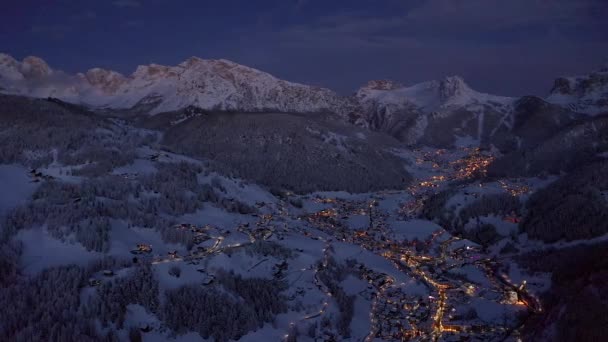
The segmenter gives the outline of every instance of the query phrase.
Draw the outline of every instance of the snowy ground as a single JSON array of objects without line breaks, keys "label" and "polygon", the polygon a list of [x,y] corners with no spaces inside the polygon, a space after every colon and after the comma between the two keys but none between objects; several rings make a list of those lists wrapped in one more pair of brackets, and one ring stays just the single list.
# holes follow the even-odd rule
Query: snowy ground
[{"label": "snowy ground", "polygon": [[91,252],[88,251],[78,243],[73,241],[61,241],[50,236],[44,229],[40,229],[22,230],[17,234],[16,239],[23,242],[24,246],[24,251],[22,257],[22,266],[24,271],[29,274],[35,274],[44,269],[49,267],[70,264],[78,264],[83,266],[91,261],[102,257],[101,253]]},{"label": "snowy ground", "polygon": [[18,165],[13,164],[11,165],[0,165],[0,178],[2,185],[2,190],[0,190],[0,217],[8,210],[20,204],[25,203],[38,187],[39,183],[33,183],[31,178],[28,174],[30,170]]},{"label": "snowy ground", "polygon": [[[223,199],[236,199],[256,209],[256,213],[242,214],[230,212],[217,203],[204,203],[203,208],[174,218],[176,222],[208,228],[208,240],[196,244],[191,251],[181,244],[166,242],[158,230],[131,225],[121,220],[111,220],[110,247],[106,255],[128,260],[134,257],[133,251],[139,243],[151,246],[153,252],[136,257],[152,261],[152,268],[161,293],[188,285],[212,287],[215,274],[221,270],[231,271],[245,278],[279,279],[288,285],[281,295],[286,297],[287,311],[277,315],[274,321],[242,337],[239,341],[282,341],[297,328],[300,341],[318,341],[308,335],[311,328],[317,336],[337,334],[335,323],[341,314],[337,301],[318,277],[330,258],[343,267],[350,263],[349,273],[338,285],[346,294],[354,297],[354,313],[349,322],[350,341],[361,341],[376,333],[383,337],[398,326],[406,330],[418,326],[429,337],[436,333],[437,319],[443,319],[443,324],[461,324],[465,328],[475,323],[487,327],[509,325],[504,318],[522,309],[503,302],[506,293],[527,279],[533,292],[548,288],[547,275],[527,275],[508,259],[500,261],[510,265],[506,280],[496,279],[489,266],[506,242],[506,238],[484,253],[478,244],[453,236],[433,222],[405,217],[399,213],[403,204],[419,199],[419,190],[439,192],[447,183],[437,176],[451,172],[450,163],[468,154],[466,148],[451,154],[427,149],[422,151],[402,153],[410,162],[410,171],[421,185],[431,175],[429,184],[408,189],[360,194],[341,192],[319,192],[302,196],[288,193],[286,199],[281,199],[258,185],[208,172],[197,174],[199,184],[211,184]],[[15,239],[23,242],[24,248],[21,263],[25,274],[33,275],[48,267],[75,263],[83,266],[103,257],[103,253],[88,251],[72,237],[57,240],[43,228],[20,230]],[[523,197],[555,179],[528,179],[507,183],[473,183],[460,187],[445,206],[459,210],[484,195],[529,188]],[[0,214],[27,201],[40,183],[33,183],[28,169],[15,165],[0,165],[0,176],[8,186],[0,196]],[[114,169],[111,173],[135,181],[141,176],[158,172],[158,163],[187,162],[202,165],[200,161],[176,154],[145,147],[137,149],[137,157],[132,163]],[[173,335],[157,317],[138,305],[128,305],[126,317],[127,326],[150,326],[152,331],[144,333],[144,341],[204,341],[197,333]],[[492,224],[503,237],[517,234],[517,224],[506,222],[501,216],[490,215],[480,218],[481,222]],[[39,171],[62,182],[80,182],[81,178],[68,175],[71,169],[55,163]],[[478,317],[474,321],[452,322],[438,313],[473,309]],[[254,251],[251,247],[253,242],[274,244],[292,253],[288,256]],[[528,241],[520,235],[518,241],[524,250],[547,246]],[[93,288],[84,288],[80,296],[95,296]],[[117,279],[132,271],[126,268],[115,271]],[[160,195],[144,191],[142,198],[152,198]],[[475,286],[474,295],[463,293],[468,286]],[[439,168],[431,157],[440,159],[446,163]],[[319,327],[326,320],[333,322],[330,327]],[[387,307],[396,303],[400,305],[396,312]],[[127,339],[127,331],[121,330],[118,335]],[[179,277],[172,273],[176,268],[180,271]]]}]

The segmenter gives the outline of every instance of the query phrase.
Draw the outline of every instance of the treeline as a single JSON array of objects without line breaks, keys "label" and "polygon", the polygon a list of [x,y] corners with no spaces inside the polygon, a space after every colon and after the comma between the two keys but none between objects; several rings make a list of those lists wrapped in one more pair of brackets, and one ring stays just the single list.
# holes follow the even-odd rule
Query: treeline
[{"label": "treeline", "polygon": [[566,126],[550,138],[544,141],[507,154],[495,160],[488,168],[488,177],[519,177],[536,176],[544,174],[560,174],[560,172],[569,172],[580,166],[598,159],[597,154],[608,151],[608,116],[600,116],[578,123]]},{"label": "treeline", "polygon": [[340,313],[336,323],[336,327],[339,334],[345,338],[349,338],[351,333],[350,325],[354,315],[354,304],[356,297],[353,295],[348,295],[341,286],[340,282],[344,280],[348,275],[352,273],[348,267],[337,263],[333,257],[330,257],[326,266],[319,264],[319,273],[318,271],[319,278],[327,287],[332,296],[336,300]]},{"label": "treeline", "polygon": [[209,184],[199,184],[197,175],[203,170],[197,164],[183,163],[157,163],[158,172],[140,176],[136,181],[127,180],[119,176],[109,175],[84,180],[80,183],[66,183],[55,181],[44,182],[34,193],[30,202],[14,209],[8,213],[5,222],[5,233],[10,235],[21,229],[45,225],[52,236],[59,239],[64,239],[72,236],[89,250],[104,252],[109,249],[109,238],[112,220],[124,220],[131,226],[157,229],[165,241],[172,243],[180,243],[190,248],[194,243],[194,236],[189,230],[175,230],[175,220],[171,218],[202,209],[205,202],[215,203],[230,212],[248,213],[256,211],[252,207],[237,200],[223,197]]},{"label": "treeline", "polygon": [[[455,190],[450,189],[441,192],[430,197],[424,202],[421,214],[421,218],[434,221],[453,234],[458,234],[479,244],[486,246],[496,242],[501,238],[493,225],[483,223],[479,218],[492,215],[503,216],[513,214],[520,216],[522,209],[519,197],[504,193],[484,194],[478,199],[459,209],[455,206],[447,207],[448,201],[456,194]],[[472,220],[474,220],[474,227],[465,229],[466,225]]]},{"label": "treeline", "polygon": [[[550,273],[552,285],[550,290],[542,296],[543,312],[540,316],[533,316],[529,322],[524,328],[524,333],[528,340],[540,340],[549,336],[559,342],[579,341],[584,342],[604,341],[608,339],[608,316],[604,313],[608,303],[608,243],[602,242],[597,244],[589,245],[585,244],[567,248],[536,251],[519,256],[517,260],[520,265],[532,272],[543,272]],[[555,331],[548,329],[547,322],[555,323]]]},{"label": "treeline", "polygon": [[232,270],[228,272],[221,269],[216,272],[216,280],[226,289],[244,300],[246,304],[255,310],[255,317],[261,326],[261,322],[270,322],[276,314],[287,311],[286,297],[280,293],[287,289],[287,283],[281,280],[261,278],[244,278],[240,275],[236,274]]},{"label": "treeline", "polygon": [[[483,223],[479,218],[492,215],[501,216],[506,216],[512,214],[519,216],[521,212],[521,204],[519,198],[508,193],[498,193],[496,194],[485,194],[479,199],[467,205],[458,212],[458,217],[454,222],[452,227],[453,231],[460,234],[465,238],[484,246],[492,245],[500,240],[501,236],[493,225],[488,223]],[[473,227],[465,227],[472,219],[476,219]]]},{"label": "treeline", "polygon": [[471,231],[465,232],[464,227],[470,220],[489,215],[508,215],[513,213],[517,216],[524,216],[519,225],[519,233],[527,233],[529,237],[551,243],[561,240],[589,239],[608,233],[608,160],[599,160],[595,162],[584,164],[558,180],[532,194],[524,205],[521,204],[519,198],[506,193],[498,194],[488,194],[460,209],[455,206],[447,207],[448,201],[456,194],[455,190],[445,190],[426,199],[421,214],[422,218],[434,221],[453,233],[460,234],[464,237],[483,244],[493,243],[497,236],[494,227],[482,224],[478,219],[477,226]]},{"label": "treeline", "polygon": [[521,211],[521,204],[518,197],[507,193],[498,193],[496,194],[484,194],[480,198],[464,207],[459,211],[457,223],[455,223],[456,227],[463,227],[472,219],[480,217],[492,215],[505,216],[512,213],[519,215]]},{"label": "treeline", "polygon": [[102,175],[115,167],[128,164],[133,160],[135,147],[153,143],[156,139],[156,133],[129,128],[117,122],[99,117],[83,108],[75,106],[67,106],[40,99],[32,99],[16,96],[0,95],[0,143],[3,147],[0,151],[0,163],[18,163],[35,168],[49,165],[55,157],[65,165],[89,164],[74,172],[80,175],[95,176]]},{"label": "treeline", "polygon": [[216,280],[220,286],[210,286],[206,287],[194,286],[187,286],[172,290],[166,292],[161,315],[167,326],[177,333],[181,334],[192,331],[198,332],[203,338],[212,338],[216,341],[221,342],[239,338],[251,331],[262,327],[265,322],[272,322],[276,314],[287,311],[287,307],[284,296],[280,294],[285,288],[286,284],[272,280],[259,278],[243,278],[230,272],[219,271]]},{"label": "treeline", "polygon": [[555,242],[562,239],[568,240],[587,239],[599,236],[608,233],[608,201],[605,195],[608,190],[608,161],[602,161],[583,166],[533,194],[526,204],[527,212],[520,225],[521,232],[527,233],[529,237],[547,242]]},{"label": "treeline", "polygon": [[9,283],[0,286],[0,306],[4,309],[0,310],[0,341],[35,341],[106,341],[110,342],[119,341],[113,331],[105,335],[96,330],[95,318],[85,316],[81,309],[80,291],[96,267],[85,269],[73,265],[49,268],[31,278],[21,277],[14,278]]},{"label": "treeline", "polygon": [[11,284],[16,281],[19,274],[19,260],[23,250],[23,244],[21,241],[13,240],[4,242],[0,241],[0,288]]},{"label": "treeline", "polygon": [[284,246],[274,241],[257,240],[252,243],[244,247],[245,252],[250,256],[257,255],[267,256],[269,255],[279,259],[289,259],[295,257],[295,252],[291,249]]},{"label": "treeline", "polygon": [[446,206],[448,202],[457,192],[453,189],[447,189],[432,195],[425,199],[423,203],[423,207],[420,213],[420,218],[432,221],[444,227],[450,227],[455,217],[454,210],[447,210]]},{"label": "treeline", "polygon": [[[362,141],[352,136],[352,130],[344,132],[344,136],[340,135],[342,126],[328,122],[320,122],[317,118],[286,114],[243,114],[221,113],[197,117],[172,127],[166,133],[163,142],[172,149],[188,155],[202,157],[213,161],[212,166],[223,174],[229,174],[271,187],[288,189],[300,192],[310,192],[324,190],[343,190],[353,192],[366,192],[374,190],[402,188],[410,181],[411,177],[404,168],[402,160],[381,148],[391,146],[386,141]],[[370,140],[378,134],[368,131]],[[338,133],[329,132],[330,128]]]},{"label": "treeline", "polygon": [[[0,246],[0,255],[7,257],[2,264],[3,280],[0,284],[0,304],[5,309],[0,311],[0,341],[118,341],[117,329],[130,331],[134,337],[140,336],[137,327],[125,325],[127,305],[140,304],[150,313],[157,315],[173,332],[180,334],[192,331],[197,332],[205,338],[212,338],[216,341],[226,341],[239,338],[249,332],[261,328],[266,322],[273,322],[277,314],[287,311],[286,297],[282,293],[287,287],[286,282],[260,278],[247,278],[222,270],[217,271],[215,283],[207,286],[189,286],[167,291],[162,302],[158,283],[150,264],[133,264],[129,261],[108,258],[97,260],[84,267],[73,266],[49,267],[33,277],[22,276],[16,270],[21,247],[4,244]],[[88,279],[101,270],[115,270],[127,268],[128,274],[105,279],[92,294],[82,297],[82,289],[88,286]],[[10,263],[11,267],[7,274],[5,265]]]},{"label": "treeline", "polygon": [[16,162],[34,167],[38,167],[52,162],[52,156],[47,153],[40,154],[24,152],[35,152],[42,151],[49,152],[53,148],[61,150],[74,152],[84,144],[91,134],[90,133],[102,122],[82,111],[74,111],[44,100],[36,100],[18,96],[0,95],[0,146],[0,163],[12,163]]},{"label": "treeline", "polygon": [[130,274],[123,278],[117,278],[112,281],[105,282],[98,287],[96,292],[96,296],[90,297],[88,301],[84,303],[83,308],[84,315],[92,319],[99,319],[104,328],[108,327],[112,324],[119,329],[124,328],[124,323],[127,305],[132,304],[138,304],[144,307],[149,313],[158,313],[160,308],[159,297],[159,286],[157,281],[149,264],[137,264]]}]

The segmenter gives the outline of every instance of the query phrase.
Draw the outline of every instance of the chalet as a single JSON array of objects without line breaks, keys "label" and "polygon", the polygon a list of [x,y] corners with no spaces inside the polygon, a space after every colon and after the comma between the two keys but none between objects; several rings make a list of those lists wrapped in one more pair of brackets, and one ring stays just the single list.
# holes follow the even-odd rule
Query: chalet
[{"label": "chalet", "polygon": [[144,253],[148,254],[152,252],[152,246],[147,244],[137,244],[136,247],[136,249],[131,251],[132,254],[144,254]]},{"label": "chalet", "polygon": [[152,252],[152,246],[148,244],[137,244],[137,250],[143,253],[148,253]]}]

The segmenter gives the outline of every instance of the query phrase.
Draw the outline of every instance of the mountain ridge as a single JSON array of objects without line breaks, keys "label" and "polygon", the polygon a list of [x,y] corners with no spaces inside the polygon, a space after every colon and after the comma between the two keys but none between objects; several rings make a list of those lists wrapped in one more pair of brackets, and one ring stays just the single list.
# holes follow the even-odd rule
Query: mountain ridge
[{"label": "mountain ridge", "polygon": [[[92,68],[83,73],[72,75],[53,69],[41,58],[29,56],[20,62],[7,54],[0,54],[0,92],[41,98],[52,97],[63,101],[87,106],[93,109],[130,111],[138,115],[143,114],[152,115],[194,107],[204,110],[254,112],[316,113],[335,113],[351,124],[385,132],[408,144],[429,143],[433,145],[454,145],[459,140],[475,141],[480,145],[507,131],[513,130],[521,116],[517,112],[519,98],[494,95],[473,90],[460,76],[449,76],[439,80],[429,81],[407,86],[391,80],[371,80],[351,96],[342,96],[329,89],[285,81],[265,72],[224,59],[203,59],[193,56],[174,66],[156,64],[140,65],[129,75],[101,68]],[[557,79],[547,98],[535,97],[554,108],[550,111],[559,112],[563,109],[592,116],[608,111],[608,68],[604,67],[590,75]]]},{"label": "mountain ridge", "polygon": [[321,112],[326,111],[343,112],[345,99],[329,89],[285,81],[259,70],[238,64],[224,59],[214,60],[204,60],[197,57],[192,57],[175,66],[166,66],[157,64],[141,65],[128,77],[117,72],[100,68],[93,68],[83,73],[72,75],[54,71],[41,59],[34,57],[26,57],[23,62],[19,62],[7,54],[0,54],[0,90],[5,93],[38,97],[55,97],[65,101],[88,105],[95,108],[128,109],[143,101],[161,100],[149,113],[153,114],[180,109],[193,105],[205,109],[256,111],[270,110],[285,112]]}]

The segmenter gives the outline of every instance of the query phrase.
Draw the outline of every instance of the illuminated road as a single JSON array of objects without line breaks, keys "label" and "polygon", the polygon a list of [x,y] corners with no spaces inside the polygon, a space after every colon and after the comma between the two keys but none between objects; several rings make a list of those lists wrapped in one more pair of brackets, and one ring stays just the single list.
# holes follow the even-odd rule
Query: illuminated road
[{"label": "illuminated road", "polygon": [[154,259],[150,264],[154,265],[166,263],[185,262],[210,256],[219,254],[229,249],[240,247],[244,247],[251,244],[253,242],[238,243],[224,246],[219,248],[225,237],[221,236],[216,239],[216,240],[213,246],[203,251],[189,254],[190,255],[182,257],[176,256],[177,257],[167,256],[163,257]]},{"label": "illuminated road", "polygon": [[[319,198],[318,202],[332,206],[315,213],[300,217],[290,214],[282,202],[276,215],[296,221],[303,218],[315,228],[333,238],[356,245],[388,260],[400,271],[424,283],[430,291],[428,313],[426,307],[422,318],[412,320],[408,319],[410,329],[392,322],[388,324],[391,329],[399,327],[397,334],[401,334],[402,339],[414,337],[430,341],[439,341],[445,334],[466,331],[468,327],[444,324],[444,320],[449,304],[458,300],[457,294],[449,289],[461,287],[461,281],[443,278],[440,274],[451,268],[470,264],[482,267],[493,286],[503,291],[512,290],[518,293],[523,304],[533,312],[541,312],[539,301],[524,289],[520,289],[503,276],[499,275],[487,259],[472,261],[453,251],[448,253],[450,245],[461,238],[453,237],[439,243],[438,238],[445,234],[444,230],[436,232],[423,245],[409,246],[397,241],[391,241],[386,219],[387,213],[375,209],[375,199],[370,202]],[[455,162],[443,163],[445,175],[435,175],[426,180],[422,180],[409,189],[414,197],[414,201],[409,209],[416,211],[420,204],[420,199],[438,191],[450,181],[470,178],[478,174],[482,174],[493,157],[482,155],[479,150],[473,150],[470,154]],[[289,230],[324,243],[323,256],[320,264],[315,267],[301,269],[300,272],[313,271],[313,283],[326,297],[318,302],[322,305],[316,311],[310,312],[289,324],[290,332],[299,322],[321,318],[330,308],[332,295],[326,285],[320,280],[318,273],[327,266],[330,257],[331,239],[313,235],[314,230],[296,225]],[[394,287],[394,279],[381,284],[375,283],[375,296],[372,301],[370,315],[370,330],[364,341],[370,342],[383,333],[387,315],[381,311],[385,309],[382,304],[392,295],[390,289]],[[273,214],[263,214],[255,225],[255,230],[247,228],[250,244],[258,239],[266,239],[279,231],[268,228],[273,220]],[[350,227],[346,227],[341,219],[352,215],[370,215],[370,223],[367,230],[354,230]],[[210,249],[187,258],[203,257],[222,252],[227,249],[247,245],[241,244],[221,247],[223,238],[219,237]],[[506,192],[517,193],[524,190],[501,183]],[[153,262],[155,263],[183,261],[184,258],[169,258]],[[457,264],[449,266],[447,260],[456,260]],[[442,168],[438,162],[432,167]],[[401,316],[400,321],[407,320]]]}]

